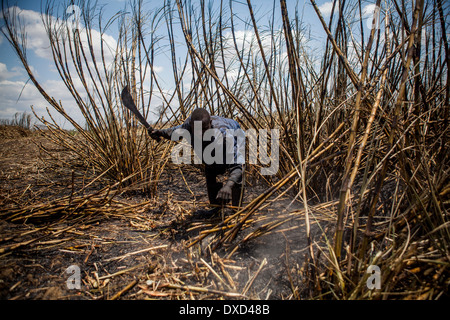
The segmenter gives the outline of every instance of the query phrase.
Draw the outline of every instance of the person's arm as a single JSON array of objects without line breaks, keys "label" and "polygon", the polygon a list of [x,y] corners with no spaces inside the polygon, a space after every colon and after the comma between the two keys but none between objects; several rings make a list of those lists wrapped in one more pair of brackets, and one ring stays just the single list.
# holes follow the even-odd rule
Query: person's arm
[{"label": "person's arm", "polygon": [[230,171],[229,177],[227,182],[229,181],[233,183],[232,187],[233,185],[237,183],[241,183],[242,182],[243,166],[242,164],[235,164],[229,169]]},{"label": "person's arm", "polygon": [[219,199],[227,200],[231,200],[232,198],[232,190],[233,186],[237,183],[242,183],[243,165],[239,164],[231,165],[229,177],[227,181],[223,187],[219,190],[217,197]]},{"label": "person's arm", "polygon": [[[243,153],[245,150],[245,134],[240,128],[237,122],[233,122],[229,125],[234,131],[232,135],[230,131],[226,130],[225,133],[226,140],[228,139],[232,139],[233,143],[232,151],[230,150],[233,154],[228,157],[228,153],[225,157],[225,160],[232,158],[234,163],[229,164],[228,171],[229,169],[229,177],[227,181],[223,187],[219,190],[217,198],[227,200],[232,200],[232,190],[233,186],[237,183],[242,183],[243,167],[245,161],[245,157]],[[228,148],[226,148],[226,152],[229,152]],[[232,121],[229,119],[223,119],[225,120]]]},{"label": "person's arm", "polygon": [[157,130],[153,130],[153,131],[149,133],[152,138],[156,139],[156,137],[162,137],[166,139],[171,140],[172,134],[175,130],[180,129],[190,130],[189,129],[190,118],[188,118],[183,124],[175,126],[170,128]]}]

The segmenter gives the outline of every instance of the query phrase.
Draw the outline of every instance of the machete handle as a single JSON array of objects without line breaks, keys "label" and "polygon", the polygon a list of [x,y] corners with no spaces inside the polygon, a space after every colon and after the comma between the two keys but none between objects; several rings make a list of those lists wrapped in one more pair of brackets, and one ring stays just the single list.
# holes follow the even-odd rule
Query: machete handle
[{"label": "machete handle", "polygon": [[146,129],[148,130],[147,131],[151,138],[157,141],[158,142],[162,141],[161,140],[161,137],[160,136],[152,137],[152,135],[151,135],[153,131],[157,131],[151,127],[150,127]]}]

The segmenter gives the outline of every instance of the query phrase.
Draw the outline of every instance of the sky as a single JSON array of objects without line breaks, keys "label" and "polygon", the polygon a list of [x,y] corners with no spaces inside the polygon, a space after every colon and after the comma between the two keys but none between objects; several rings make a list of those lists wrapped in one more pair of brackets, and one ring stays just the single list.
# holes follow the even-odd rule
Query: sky
[{"label": "sky", "polygon": [[[81,124],[83,120],[81,114],[73,98],[65,87],[56,70],[48,44],[44,27],[40,17],[41,7],[41,0],[8,0],[6,7],[16,6],[26,28],[27,38],[27,56],[33,72],[46,91],[64,106],[68,113]],[[0,33],[0,119],[10,119],[18,112],[26,112],[31,113],[31,104],[39,116],[46,116],[46,108],[50,108],[52,114],[60,126],[70,129],[71,125],[54,111],[29,80],[27,75],[20,61],[5,37]],[[294,12],[295,6],[299,10],[303,23],[308,26],[309,34],[312,40],[311,44],[319,49],[324,46],[326,38],[321,25],[309,1],[305,0],[292,1],[287,0],[289,12]],[[129,8],[129,2],[122,0],[98,0],[97,5],[103,8],[105,20],[125,8]],[[272,14],[273,0],[252,1],[254,11],[260,25],[271,18]],[[164,81],[164,74],[171,74],[171,64],[169,55],[162,55],[155,66],[155,71],[159,73]],[[318,5],[325,19],[329,19],[333,1],[317,0]],[[244,0],[235,3],[233,8],[237,17],[244,19],[248,11]],[[107,43],[114,47],[118,36],[116,29],[112,25],[104,36]],[[69,7],[70,1],[53,0],[54,11],[62,12]],[[163,5],[163,0],[148,0],[143,3],[147,11]],[[373,1],[364,1],[364,7],[368,12],[374,8]],[[60,15],[68,20],[73,19],[75,15]],[[167,90],[171,90],[171,79],[164,82],[168,86]],[[3,19],[0,15],[0,27],[3,27]],[[279,12],[279,2],[277,1],[277,9]],[[237,29],[237,33],[245,31]],[[277,22],[282,22],[280,17]],[[192,0],[193,4],[197,0]]]}]

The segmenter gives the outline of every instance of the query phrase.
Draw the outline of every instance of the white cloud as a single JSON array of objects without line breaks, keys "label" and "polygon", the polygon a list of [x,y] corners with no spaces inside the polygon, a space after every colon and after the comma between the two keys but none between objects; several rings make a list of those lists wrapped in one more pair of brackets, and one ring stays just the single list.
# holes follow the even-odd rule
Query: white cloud
[{"label": "white cloud", "polygon": [[[257,38],[254,30],[236,30],[234,34],[235,39],[237,47],[240,51],[244,49],[244,55],[249,52],[247,50],[252,50],[259,51],[259,47],[257,42]],[[233,55],[235,55],[234,42],[232,33],[233,32],[229,31],[224,34],[224,46],[233,52]],[[265,51],[271,50],[271,35],[268,35],[260,31],[259,34],[262,46]]]},{"label": "white cloud", "polygon": [[[329,1],[324,3],[318,7],[323,17],[329,17],[331,14],[333,6],[333,1]],[[339,9],[339,6],[337,2],[334,11],[334,13],[337,13]]]},{"label": "white cloud", "polygon": [[[49,105],[31,82],[26,83],[24,79],[28,78],[25,71],[16,67],[12,68],[0,62],[0,114],[0,118],[11,118],[17,112],[30,112],[30,105],[34,106],[35,111],[40,115],[46,116],[46,109]],[[41,58],[45,59],[43,65],[48,64],[48,69],[55,69],[52,63],[53,59],[48,35],[42,20],[51,22],[53,30],[58,30],[58,36],[67,39],[67,32],[72,33],[70,22],[67,29],[64,25],[65,21],[52,16],[47,16],[32,10],[24,10],[18,7],[11,7],[5,10],[18,16],[21,25],[25,29],[27,51],[32,52],[39,57],[38,60],[29,60],[35,63],[42,63]],[[105,33],[101,33],[94,29],[86,30],[81,24],[79,32],[80,38],[87,56],[87,62],[92,69],[94,65],[89,53],[88,36],[87,30],[92,41],[92,46],[99,70],[102,75],[103,63],[101,56],[103,43],[105,63],[108,69],[114,61],[115,52],[117,43],[113,37]],[[75,101],[61,79],[41,79],[34,68],[30,65],[31,70],[42,86],[50,96],[61,102],[68,114],[74,117],[81,125],[84,121]],[[68,57],[69,69],[75,87],[81,94],[83,99],[85,91],[72,63],[71,64],[70,52],[67,45],[66,52]],[[65,120],[50,108],[51,113],[59,123],[63,124]],[[89,87],[97,80],[86,79]],[[3,17],[3,12],[0,13]]]},{"label": "white cloud", "polygon": [[[49,49],[50,47],[48,39],[41,17],[40,13],[36,12],[32,10],[25,10],[15,6],[5,9],[7,15],[12,17],[17,15],[19,19],[15,23],[19,23],[24,26],[27,36],[27,49],[31,50],[40,57],[45,58],[51,58],[51,54],[49,54]],[[0,15],[4,15],[3,11]]]},{"label": "white cloud", "polygon": [[375,5],[377,4],[368,4],[362,8],[362,14],[363,18],[367,18],[372,17],[374,13],[377,6]]},{"label": "white cloud", "polygon": [[[25,10],[18,7],[11,7],[7,9],[13,16],[17,15],[21,25],[25,29],[27,40],[26,42],[27,50],[32,50],[38,57],[53,60],[49,38],[46,28],[43,21],[50,24],[53,30],[58,30],[58,38],[67,40],[67,32],[73,33],[71,21],[62,20],[53,16],[48,16],[32,10]],[[86,30],[80,23],[80,39],[88,58],[88,62],[92,61],[89,56],[88,31],[92,40],[92,46],[97,61],[101,65],[102,42],[103,42],[105,61],[107,65],[111,64],[114,58],[117,42],[113,37],[105,33],[101,33],[94,29]],[[66,53],[70,60],[70,52],[68,47]]]},{"label": "white cloud", "polygon": [[8,69],[6,65],[6,64],[0,62],[0,82],[4,80],[10,79],[15,77],[21,74],[21,72],[16,68],[12,68],[12,70],[10,72]]},{"label": "white cloud", "polygon": [[[237,50],[239,50],[239,54],[244,60],[248,58],[249,54],[254,58],[260,55],[260,48],[258,44],[256,35],[254,30],[236,30],[234,34]],[[225,61],[227,67],[233,69],[234,65],[238,65],[237,55],[234,41],[232,32],[228,30],[224,35]],[[259,35],[261,42],[262,48],[267,58],[269,56],[272,49],[272,35],[261,31],[260,30]],[[276,32],[277,36],[282,34],[280,32]],[[228,72],[232,72],[231,70]]]},{"label": "white cloud", "polygon": [[[49,103],[45,100],[36,88],[31,82],[3,80],[0,83],[0,97],[3,97],[0,101],[0,118],[5,119],[12,119],[17,112],[21,113],[26,112],[31,113],[31,105],[38,115],[50,120],[46,110],[48,106],[52,115],[59,125],[65,126],[65,119],[50,107]],[[78,107],[61,80],[49,80],[42,83],[43,88],[51,96],[55,97],[58,101],[60,100],[67,113],[81,124],[84,122],[79,111]]]},{"label": "white cloud", "polygon": [[31,112],[30,105],[41,105],[44,100],[36,88],[31,84],[27,84],[23,81],[0,80],[0,97],[2,97],[0,103],[0,118],[7,119],[11,119],[15,113],[20,112]]},{"label": "white cloud", "polygon": [[[240,49],[244,47],[244,46],[248,46],[255,45],[256,43],[256,38],[255,34],[253,30],[238,30],[234,32],[235,37],[237,46]],[[226,42],[230,41],[229,46],[233,45],[233,37],[231,31],[225,34],[225,40]]]},{"label": "white cloud", "polygon": [[160,73],[164,71],[164,67],[155,65],[153,65],[153,71],[156,73]]}]

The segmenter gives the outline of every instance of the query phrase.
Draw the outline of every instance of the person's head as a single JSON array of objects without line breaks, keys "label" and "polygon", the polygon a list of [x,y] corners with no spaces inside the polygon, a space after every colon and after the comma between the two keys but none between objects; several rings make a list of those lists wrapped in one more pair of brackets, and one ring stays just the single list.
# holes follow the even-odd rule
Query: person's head
[{"label": "person's head", "polygon": [[211,128],[211,120],[209,112],[205,109],[203,108],[197,108],[192,112],[190,122],[191,128],[194,129],[194,124],[197,120],[201,122],[202,132],[202,136],[205,132],[205,131]]}]

